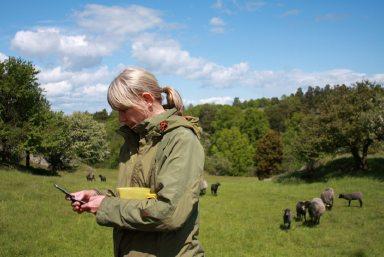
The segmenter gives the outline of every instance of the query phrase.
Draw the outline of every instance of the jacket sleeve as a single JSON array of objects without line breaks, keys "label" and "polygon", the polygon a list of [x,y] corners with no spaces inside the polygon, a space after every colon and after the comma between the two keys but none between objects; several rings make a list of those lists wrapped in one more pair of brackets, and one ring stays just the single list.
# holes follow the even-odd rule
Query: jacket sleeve
[{"label": "jacket sleeve", "polygon": [[199,182],[202,175],[204,163],[204,151],[199,141],[192,131],[181,127],[178,132],[171,136],[169,143],[165,146],[164,150],[163,162],[157,175],[156,184],[156,188],[160,189],[157,193],[157,199],[134,200],[122,199],[115,197],[107,197],[103,200],[99,209],[96,214],[96,220],[98,224],[105,226],[117,227],[134,230],[149,231],[175,230],[182,226],[188,218],[198,201],[199,193]]}]

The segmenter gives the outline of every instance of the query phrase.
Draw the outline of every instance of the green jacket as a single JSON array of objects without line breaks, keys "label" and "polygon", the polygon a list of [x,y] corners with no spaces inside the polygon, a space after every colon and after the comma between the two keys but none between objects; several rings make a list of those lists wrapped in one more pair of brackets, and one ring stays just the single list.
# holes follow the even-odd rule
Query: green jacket
[{"label": "green jacket", "polygon": [[175,115],[176,110],[172,109],[148,119],[135,127],[133,131],[125,126],[121,128],[119,133],[124,136],[125,142],[121,149],[117,187],[135,186],[151,188],[151,192],[157,193],[157,199],[134,200],[122,199],[115,197],[107,197],[103,200],[99,209],[96,214],[97,224],[114,228],[114,252],[116,257],[129,257],[148,256],[165,257],[180,256],[185,257],[204,256],[204,252],[197,239],[199,229],[198,218],[199,184],[202,177],[204,162],[204,152],[198,138],[199,132],[196,120],[191,120],[184,117]]}]

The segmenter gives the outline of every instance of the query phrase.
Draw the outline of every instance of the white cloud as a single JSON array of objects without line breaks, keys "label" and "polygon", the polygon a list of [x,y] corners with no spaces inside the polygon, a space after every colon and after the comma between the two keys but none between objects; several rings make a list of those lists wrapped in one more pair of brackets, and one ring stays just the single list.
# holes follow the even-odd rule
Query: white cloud
[{"label": "white cloud", "polygon": [[229,96],[224,96],[222,97],[213,97],[199,100],[199,104],[211,103],[218,104],[232,104],[234,98]]},{"label": "white cloud", "polygon": [[7,58],[9,57],[4,54],[0,52],[0,61],[5,61],[3,60],[9,59]]},{"label": "white cloud", "polygon": [[64,95],[70,93],[68,92],[72,89],[72,85],[67,81],[60,81],[62,82],[49,83],[42,85],[42,87],[46,93],[46,95],[51,97],[56,96]]},{"label": "white cloud", "polygon": [[58,64],[66,69],[77,70],[84,68],[94,67],[100,64],[103,57],[107,56],[122,46],[125,41],[129,39],[130,35],[139,33],[147,30],[169,26],[160,18],[160,12],[153,9],[135,5],[127,6],[129,7],[105,6],[92,4],[87,6],[81,11],[75,12],[74,17],[79,27],[77,34],[69,33],[59,28],[52,27],[18,31],[12,40],[11,45],[14,50],[18,51],[22,54],[31,57],[36,57],[49,63]]},{"label": "white cloud", "polygon": [[83,11],[74,13],[78,23],[81,27],[94,32],[115,35],[123,35],[136,33],[148,30],[148,29],[157,28],[165,25],[162,19],[159,11],[152,9],[136,5],[132,5],[124,8],[124,7],[113,6],[111,7],[93,4],[91,4],[86,6]]},{"label": "white cloud", "polygon": [[259,9],[265,6],[266,4],[266,2],[258,0],[248,0],[250,1],[245,1],[244,6],[245,10],[250,11],[254,11]]},{"label": "white cloud", "polygon": [[59,58],[61,64],[64,68],[79,69],[94,66],[100,64],[102,57],[111,53],[116,48],[107,43],[105,44],[89,37],[85,35],[67,35],[57,28],[39,28],[32,31],[18,31],[15,35],[11,42],[12,48],[27,56],[36,57],[43,59]]},{"label": "white cloud", "polygon": [[45,90],[45,94],[55,110],[64,110],[68,112],[81,110],[96,111],[104,108],[108,108],[107,99],[106,101],[108,85],[112,80],[123,68],[119,65],[112,69],[110,69],[105,66],[96,69],[84,71],[70,71],[66,70],[61,67],[57,67],[50,69],[44,69],[40,68],[41,72],[37,76],[42,88]]},{"label": "white cloud", "polygon": [[380,82],[384,82],[383,78],[383,74],[368,75],[363,73],[359,73],[348,69],[335,69],[319,72],[307,72],[297,69],[285,71],[261,70],[253,70],[247,62],[241,62],[228,67],[217,64],[199,57],[192,57],[189,52],[182,49],[178,42],[172,39],[162,39],[158,36],[147,34],[142,36],[135,38],[132,45],[132,56],[142,65],[152,71],[170,75],[178,75],[187,79],[198,81],[202,84],[219,88],[245,86],[257,88],[264,91],[264,95],[273,95],[278,96],[292,92],[298,87],[314,86],[316,85],[323,86],[327,84],[338,84],[343,83],[350,84],[363,79],[371,79]]},{"label": "white cloud", "polygon": [[233,0],[229,1],[217,0],[211,7],[222,12],[226,14],[231,15],[239,11],[245,11],[252,12],[260,9],[266,5],[266,1],[256,0]]},{"label": "white cloud", "polygon": [[326,21],[337,21],[345,19],[348,15],[347,14],[339,13],[326,13],[328,14],[320,15],[316,16],[315,19],[317,22]]},{"label": "white cloud", "polygon": [[221,18],[217,17],[213,17],[210,21],[210,25],[215,26],[224,26],[225,24],[223,20]]},{"label": "white cloud", "polygon": [[296,9],[293,9],[289,10],[283,13],[283,14],[280,16],[284,18],[285,17],[292,16],[296,16],[300,14],[300,10]]},{"label": "white cloud", "polygon": [[216,33],[224,33],[225,31],[225,23],[221,18],[217,17],[212,17],[210,21],[211,28],[211,32]]},{"label": "white cloud", "polygon": [[106,95],[108,88],[108,86],[104,84],[99,83],[93,86],[88,86],[83,88],[83,93],[87,95],[97,95],[101,94]]}]

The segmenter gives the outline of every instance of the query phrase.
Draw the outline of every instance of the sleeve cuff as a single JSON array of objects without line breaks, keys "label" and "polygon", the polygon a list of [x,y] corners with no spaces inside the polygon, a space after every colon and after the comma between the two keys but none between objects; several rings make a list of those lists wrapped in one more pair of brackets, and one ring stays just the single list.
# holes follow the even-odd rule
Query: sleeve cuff
[{"label": "sleeve cuff", "polygon": [[99,225],[106,226],[112,226],[112,217],[111,215],[116,212],[116,209],[119,210],[120,202],[118,198],[116,197],[105,197],[102,201],[98,210],[96,213],[96,221]]}]

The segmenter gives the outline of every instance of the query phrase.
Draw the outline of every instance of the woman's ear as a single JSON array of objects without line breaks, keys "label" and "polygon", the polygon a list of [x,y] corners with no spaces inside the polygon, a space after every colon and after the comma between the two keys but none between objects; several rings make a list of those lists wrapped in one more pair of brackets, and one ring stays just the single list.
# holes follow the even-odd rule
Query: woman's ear
[{"label": "woman's ear", "polygon": [[143,95],[142,96],[148,107],[152,107],[154,100],[155,100],[151,93],[145,92],[141,94]]}]

